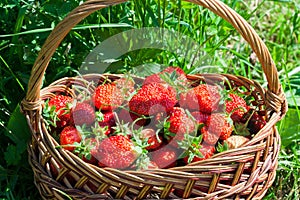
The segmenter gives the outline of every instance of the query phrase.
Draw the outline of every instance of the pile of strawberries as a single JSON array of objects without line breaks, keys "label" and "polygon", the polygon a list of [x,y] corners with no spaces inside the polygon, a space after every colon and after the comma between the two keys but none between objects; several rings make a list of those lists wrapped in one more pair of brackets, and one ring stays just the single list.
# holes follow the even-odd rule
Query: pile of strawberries
[{"label": "pile of strawberries", "polygon": [[193,86],[182,69],[177,67],[168,67],[162,71],[146,77],[142,84],[135,83],[134,79],[127,75],[114,81],[104,81],[97,85],[93,93],[78,100],[64,94],[57,94],[52,98],[45,100],[43,115],[44,120],[50,132],[60,145],[58,148],[63,148],[76,154],[86,162],[102,167],[109,167],[118,169],[141,170],[157,168],[167,168],[184,165],[206,159],[219,152],[238,147],[244,144],[266,124],[264,115],[251,106],[245,101],[246,97],[233,90],[223,88],[219,85],[202,83]]}]

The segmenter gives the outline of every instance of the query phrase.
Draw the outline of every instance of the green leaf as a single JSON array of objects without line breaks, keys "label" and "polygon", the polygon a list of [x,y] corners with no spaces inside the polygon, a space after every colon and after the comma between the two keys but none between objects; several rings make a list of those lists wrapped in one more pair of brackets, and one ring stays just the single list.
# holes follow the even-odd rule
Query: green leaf
[{"label": "green leaf", "polygon": [[234,124],[234,131],[236,135],[246,136],[250,136],[251,134],[248,129],[247,126],[247,124],[237,122],[235,123]]},{"label": "green leaf", "polygon": [[99,123],[100,122],[104,120],[104,114],[102,112],[98,111],[96,111],[96,113],[95,111],[96,119]]},{"label": "green leaf", "polygon": [[5,180],[7,177],[7,171],[4,167],[0,165],[0,181]]},{"label": "green leaf", "polygon": [[222,152],[229,150],[229,147],[227,142],[225,140],[223,144],[219,142],[218,143],[216,148],[217,152],[221,153]]},{"label": "green leaf", "polygon": [[[191,163],[195,156],[195,154],[191,153],[190,153],[188,157],[188,163]],[[202,157],[203,157],[203,156],[202,155]]]},{"label": "green leaf", "polygon": [[20,112],[20,108],[21,107],[17,106],[10,118],[8,123],[6,135],[8,137],[11,139],[12,143],[8,145],[6,150],[4,154],[4,157],[8,165],[18,165],[20,162],[22,158],[24,153],[26,152],[27,144],[29,140],[31,135],[24,115]]},{"label": "green leaf", "polygon": [[144,64],[136,67],[132,69],[133,72],[132,73],[138,76],[143,77],[150,76],[150,75],[158,73],[162,71],[163,67],[163,66],[156,63],[146,63],[148,64]]},{"label": "green leaf", "polygon": [[289,89],[286,93],[285,91],[286,98],[289,105],[290,106],[299,106],[300,104],[300,89],[294,89],[290,90]]},{"label": "green leaf", "polygon": [[20,160],[21,160],[21,155],[19,151],[18,150],[17,146],[13,145],[9,145],[7,148],[6,152],[4,153],[4,157],[8,165],[18,165]]},{"label": "green leaf", "polygon": [[8,132],[6,135],[16,144],[20,143],[27,144],[31,136],[31,134],[25,117],[20,111],[20,106],[18,105],[15,109],[13,113],[12,113],[7,126]]},{"label": "green leaf", "polygon": [[290,108],[287,113],[284,119],[282,119],[278,126],[279,126],[279,132],[281,136],[282,144],[285,147],[294,142],[300,141],[300,117],[298,111],[295,109]]}]

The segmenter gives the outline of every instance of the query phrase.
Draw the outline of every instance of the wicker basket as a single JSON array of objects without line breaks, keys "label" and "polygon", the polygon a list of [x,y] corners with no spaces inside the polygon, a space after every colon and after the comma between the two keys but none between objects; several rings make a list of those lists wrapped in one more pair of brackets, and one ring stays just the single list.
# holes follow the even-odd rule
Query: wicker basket
[{"label": "wicker basket", "polygon": [[[196,81],[204,78],[215,79],[228,79],[235,88],[242,86],[247,89],[247,93],[255,98],[258,107],[266,114],[268,121],[266,125],[258,134],[242,147],[217,154],[211,158],[185,166],[168,169],[158,169],[143,171],[124,171],[108,168],[100,168],[86,163],[72,153],[55,147],[59,145],[48,132],[42,119],[42,104],[43,100],[52,96],[57,92],[63,92],[74,96],[76,95],[69,85],[86,85],[87,81],[94,80],[103,80],[107,75],[109,79],[116,79],[123,75],[110,75],[92,74],[82,77],[64,78],[55,82],[46,88],[41,89],[42,81],[45,71],[51,58],[59,44],[72,28],[83,19],[95,11],[109,6],[125,2],[125,0],[88,0],[71,12],[51,33],[42,48],[32,70],[26,97],[22,102],[22,109],[25,114],[32,132],[32,140],[28,147],[29,161],[34,172],[35,183],[43,199],[65,199],[69,197],[76,199],[122,199],[169,198],[173,199],[184,198],[211,199],[261,199],[272,184],[275,177],[280,146],[280,137],[276,129],[275,125],[285,114],[287,110],[286,100],[278,79],[276,67],[266,46],[250,25],[234,11],[218,0],[188,0],[207,8],[232,24],[235,28],[251,46],[260,61],[268,82],[268,88],[262,88],[259,83],[240,76],[227,75],[189,75],[188,79]],[[58,172],[54,175],[49,166],[54,166]],[[178,197],[175,191],[179,190],[183,193]]]}]

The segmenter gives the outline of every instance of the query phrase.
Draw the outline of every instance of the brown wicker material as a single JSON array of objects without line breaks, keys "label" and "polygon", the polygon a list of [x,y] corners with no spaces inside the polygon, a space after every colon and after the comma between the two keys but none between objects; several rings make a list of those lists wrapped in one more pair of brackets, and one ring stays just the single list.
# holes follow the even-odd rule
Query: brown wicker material
[{"label": "brown wicker material", "polygon": [[[32,133],[32,140],[28,147],[29,161],[34,172],[35,183],[43,199],[66,199],[68,195],[73,199],[123,199],[166,198],[177,199],[176,192],[180,191],[184,198],[211,199],[261,199],[272,184],[275,177],[280,146],[280,138],[275,125],[284,115],[287,111],[286,100],[278,79],[276,67],[266,46],[250,25],[234,11],[218,0],[188,0],[207,8],[233,25],[236,29],[251,46],[259,59],[268,82],[268,87],[264,88],[258,83],[243,77],[226,74],[222,75],[211,74],[201,75],[188,75],[189,79],[195,81],[195,84],[204,78],[208,80],[229,80],[235,89],[243,88],[244,92],[254,97],[253,105],[258,106],[261,111],[266,113],[268,121],[265,127],[252,139],[242,147],[217,154],[211,158],[185,166],[168,169],[156,169],[144,171],[124,171],[108,168],[101,168],[85,163],[78,157],[70,152],[56,147],[58,144],[48,132],[41,117],[43,100],[48,98],[59,92],[64,92],[76,97],[76,93],[69,86],[78,85],[86,86],[92,92],[95,86],[89,86],[90,80],[103,80],[107,77],[112,80],[120,77],[123,75],[106,75],[92,74],[81,77],[65,78],[59,80],[45,88],[41,89],[42,81],[45,71],[51,58],[59,44],[72,28],[84,18],[99,9],[124,2],[125,0],[88,0],[71,12],[51,33],[42,48],[32,70],[26,97],[22,102],[22,109],[25,114]],[[54,175],[49,166],[56,168],[58,174]]]}]

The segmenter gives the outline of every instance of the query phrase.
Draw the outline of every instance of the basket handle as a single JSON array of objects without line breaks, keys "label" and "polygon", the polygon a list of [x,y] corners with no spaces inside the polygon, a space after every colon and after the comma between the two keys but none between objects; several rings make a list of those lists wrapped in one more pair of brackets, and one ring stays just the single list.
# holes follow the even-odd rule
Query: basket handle
[{"label": "basket handle", "polygon": [[[268,83],[268,89],[266,90],[267,110],[274,111],[282,116],[286,113],[287,108],[284,94],[280,84],[277,70],[269,51],[264,43],[255,31],[239,14],[219,0],[186,0],[188,1],[202,6],[210,10],[230,23],[242,36],[250,45],[252,49],[256,54],[262,66],[263,71],[266,76]],[[40,109],[40,91],[44,74],[52,56],[61,42],[74,26],[87,16],[96,11],[109,6],[119,4],[128,0],[88,0],[80,5],[72,11],[69,14],[65,19],[58,24],[50,34],[41,49],[32,69],[29,81],[27,93],[25,98],[22,102],[22,109],[25,111],[32,111]]]}]

